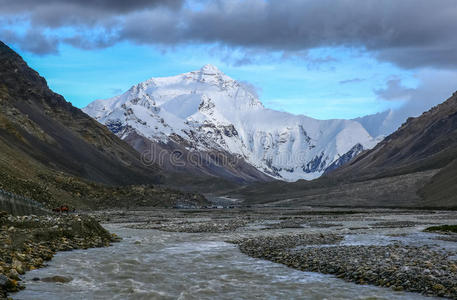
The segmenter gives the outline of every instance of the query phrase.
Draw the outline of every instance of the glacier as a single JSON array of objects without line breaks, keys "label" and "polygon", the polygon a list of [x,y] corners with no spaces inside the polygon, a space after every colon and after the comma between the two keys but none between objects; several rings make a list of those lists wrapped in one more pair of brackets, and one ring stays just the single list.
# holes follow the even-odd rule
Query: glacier
[{"label": "glacier", "polygon": [[125,138],[133,132],[151,141],[165,144],[170,142],[185,141],[185,148],[191,151],[225,151],[243,159],[260,171],[274,178],[287,181],[295,181],[301,179],[310,180],[322,176],[328,167],[340,164],[339,159],[348,160],[348,155],[352,156],[373,147],[381,140],[382,136],[372,136],[359,120],[346,120],[342,119],[320,120],[305,116],[272,110],[265,107],[257,97],[243,84],[229,77],[213,65],[205,65],[199,70],[175,76],[150,79],[133,86],[126,92],[113,98],[96,100],[82,110],[107,127],[121,138]]}]

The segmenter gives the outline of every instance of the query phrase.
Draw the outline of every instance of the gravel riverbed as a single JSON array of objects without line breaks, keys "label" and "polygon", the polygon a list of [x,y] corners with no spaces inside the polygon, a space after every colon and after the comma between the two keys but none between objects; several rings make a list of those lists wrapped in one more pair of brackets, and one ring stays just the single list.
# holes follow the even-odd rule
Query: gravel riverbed
[{"label": "gravel riverbed", "polygon": [[[22,275],[29,271],[45,266],[47,261],[51,260],[55,253],[59,251],[67,251],[75,249],[83,249],[108,246],[117,239],[107,231],[93,218],[86,216],[71,215],[27,216],[12,216],[0,211],[0,299],[6,299],[8,293],[16,292],[25,287],[20,284]],[[56,276],[49,278],[37,278],[37,280],[60,282],[67,282],[72,278]]]},{"label": "gravel riverbed", "polygon": [[[221,276],[220,281],[215,279],[210,281],[217,286],[237,282],[241,285],[240,273],[232,267],[241,261],[246,264],[261,262],[281,266],[282,277],[290,272],[298,281],[294,283],[288,280],[295,291],[275,291],[276,295],[288,295],[295,299],[320,299],[326,295],[337,295],[348,292],[343,298],[348,299],[369,287],[378,295],[391,295],[387,299],[415,299],[422,295],[457,299],[457,234],[423,231],[431,225],[457,224],[457,212],[434,211],[378,210],[319,208],[283,209],[265,208],[241,209],[187,210],[155,209],[136,211],[105,211],[88,216],[14,217],[3,215],[0,237],[5,245],[0,250],[0,263],[3,282],[3,291],[14,291],[20,289],[17,280],[25,277],[20,273],[41,267],[56,251],[105,246],[115,239],[96,222],[104,222],[108,228],[115,228],[126,235],[129,243],[107,248],[107,252],[114,254],[128,266],[136,260],[145,260],[142,266],[145,276],[151,272],[150,268],[161,268],[153,278],[136,278],[135,271],[124,285],[135,285],[134,279],[142,281],[143,289],[125,289],[126,293],[146,293],[143,288],[152,284],[160,290],[173,294],[174,277],[188,281],[192,273],[180,273],[200,267],[207,272],[215,266],[220,266],[218,259],[223,259],[225,266],[210,277]],[[43,297],[38,299],[47,299],[41,288],[53,290],[57,299],[66,295],[62,290],[54,289],[51,283],[66,285],[72,290],[85,295],[86,290],[80,290],[76,282],[83,280],[92,269],[88,268],[83,275],[78,274],[79,268],[74,266],[67,272],[66,267],[61,265],[65,256],[59,256],[58,272],[33,271],[29,274],[40,274],[36,284],[33,278],[27,278],[27,284],[39,289],[17,295],[31,295]],[[327,291],[316,281],[317,292],[311,297],[299,283],[301,276],[316,278],[323,275],[334,286],[339,286],[337,291]],[[112,256],[101,249],[97,254],[86,254],[94,260],[91,264],[99,264],[104,271],[105,263],[97,261],[98,254],[110,260]],[[111,281],[101,273],[91,275],[102,280],[96,292],[105,295],[113,295],[113,291],[103,291],[103,280]],[[169,275],[161,280],[169,285],[164,286],[152,279],[164,272]],[[76,251],[75,261],[84,261],[85,253]],[[180,259],[186,267],[174,274],[171,269],[180,267]],[[233,279],[226,281],[225,271],[232,272]],[[239,292],[234,285],[229,290],[237,296]],[[196,296],[204,296],[198,289],[191,292]],[[208,280],[200,277],[199,286]],[[255,272],[251,268],[245,265],[246,271]],[[117,265],[117,261],[110,261],[109,265]],[[208,261],[209,252],[214,260]],[[220,251],[230,256],[221,256]],[[125,257],[125,253],[130,253],[131,257]]]},{"label": "gravel riverbed", "polygon": [[[297,270],[330,274],[347,281],[365,285],[373,285],[389,288],[395,291],[408,291],[430,296],[436,296],[457,299],[457,234],[431,234],[423,233],[423,229],[430,225],[456,221],[456,212],[398,211],[342,211],[334,210],[318,211],[314,210],[280,211],[266,210],[242,212],[242,217],[229,211],[169,213],[159,221],[150,221],[133,225],[132,228],[144,228],[175,232],[223,232],[236,234],[238,238],[229,238],[225,241],[237,244],[241,252],[255,258],[259,258],[286,265]],[[439,240],[448,242],[442,245],[434,243]]]},{"label": "gravel riverbed", "polygon": [[337,239],[332,235],[302,236],[290,235],[275,237],[265,237],[242,240],[237,242],[242,252],[252,257],[266,259],[274,262],[281,263],[296,269],[327,274],[333,274],[345,280],[362,284],[369,284],[391,288],[397,291],[410,291],[432,296],[439,296],[457,299],[457,261],[449,258],[455,253],[435,251],[426,246],[419,247],[397,244],[385,246],[344,246],[310,247],[311,245],[336,243]]}]

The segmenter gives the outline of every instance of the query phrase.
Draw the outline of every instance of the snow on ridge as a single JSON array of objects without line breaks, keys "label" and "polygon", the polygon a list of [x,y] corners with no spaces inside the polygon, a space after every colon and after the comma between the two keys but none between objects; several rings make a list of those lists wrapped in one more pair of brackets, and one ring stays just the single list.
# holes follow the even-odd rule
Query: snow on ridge
[{"label": "snow on ridge", "polygon": [[318,120],[302,115],[295,115],[265,108],[259,99],[235,80],[226,75],[213,65],[205,65],[199,70],[168,77],[152,78],[133,86],[123,94],[104,100],[96,100],[83,109],[88,114],[105,125],[122,138],[132,131],[154,141],[168,142],[172,136],[178,135],[196,150],[224,150],[244,158],[249,163],[261,171],[275,178],[290,181],[301,179],[313,179],[322,175],[326,168],[358,144],[367,149],[374,147],[378,140],[370,135],[358,120]]}]

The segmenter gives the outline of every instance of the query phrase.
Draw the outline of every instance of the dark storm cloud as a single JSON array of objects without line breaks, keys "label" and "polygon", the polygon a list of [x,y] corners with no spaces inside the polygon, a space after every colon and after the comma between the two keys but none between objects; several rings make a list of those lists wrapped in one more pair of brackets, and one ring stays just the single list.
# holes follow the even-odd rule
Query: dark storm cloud
[{"label": "dark storm cloud", "polygon": [[165,6],[177,8],[181,6],[184,0],[108,0],[18,0],[14,1],[8,0],[0,0],[1,11],[18,12],[16,11],[25,12],[29,12],[41,7],[51,8],[53,6],[67,5],[75,7],[79,7],[87,9],[93,9],[118,12],[122,13],[147,8],[152,8],[158,6]]},{"label": "dark storm cloud", "polygon": [[49,26],[53,28],[68,25],[75,25],[92,26],[96,25],[111,26],[117,23],[113,19],[132,12],[152,9],[160,7],[165,7],[173,9],[179,9],[185,0],[18,0],[14,1],[8,0],[0,0],[0,15],[25,15],[33,25]]},{"label": "dark storm cloud", "polygon": [[430,1],[426,0],[367,0],[363,1],[353,0],[319,0],[297,1],[293,0],[271,1],[252,0],[250,1],[217,1],[209,3],[204,10],[172,12],[159,18],[153,16],[143,15],[140,22],[135,18],[127,19],[120,33],[121,38],[134,40],[140,43],[176,43],[185,42],[218,43],[239,47],[256,48],[290,52],[319,47],[345,46],[350,47],[362,47],[372,52],[380,59],[393,62],[405,68],[428,66],[451,68],[457,67],[457,1],[453,0]]},{"label": "dark storm cloud", "polygon": [[[41,1],[27,0],[10,2],[5,0],[0,0],[0,14],[11,16],[26,12],[32,23],[53,28],[66,25],[102,28],[117,32],[106,42],[92,45],[102,47],[120,41],[127,40],[142,44],[149,44],[166,46],[187,43],[219,44],[228,47],[251,49],[261,49],[265,51],[283,51],[289,53],[320,47],[362,47],[381,60],[392,62],[404,68],[426,67],[449,68],[457,68],[457,1],[453,0],[363,0],[269,0],[199,1],[200,9],[192,9],[192,4],[181,1],[127,1],[91,0],[67,1],[47,0]],[[83,35],[76,44],[84,45],[85,41]],[[94,40],[103,41],[102,37]]]},{"label": "dark storm cloud", "polygon": [[0,39],[8,41],[11,43],[15,43],[20,45],[23,50],[41,55],[48,54],[53,54],[58,53],[58,46],[59,42],[56,37],[49,37],[44,35],[39,31],[35,30],[31,30],[27,31],[24,35],[18,35],[14,32],[9,30],[0,30]]}]

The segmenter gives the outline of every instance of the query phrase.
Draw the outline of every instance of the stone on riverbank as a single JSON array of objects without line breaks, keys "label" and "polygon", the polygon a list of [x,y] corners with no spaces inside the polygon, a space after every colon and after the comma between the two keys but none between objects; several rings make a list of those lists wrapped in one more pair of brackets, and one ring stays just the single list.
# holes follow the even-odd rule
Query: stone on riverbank
[{"label": "stone on riverbank", "polygon": [[87,248],[108,246],[115,238],[98,223],[95,219],[85,216],[72,215],[22,216],[16,217],[0,212],[0,299],[5,299],[7,292],[15,292],[23,287],[17,282],[21,280],[20,276],[27,271],[42,267],[46,261],[49,261],[57,251],[67,251],[75,249],[87,249]]},{"label": "stone on riverbank", "polygon": [[63,283],[67,283],[73,280],[73,278],[69,277],[61,276],[57,275],[55,276],[42,278],[41,281],[46,282]]},{"label": "stone on riverbank", "polygon": [[333,274],[347,281],[363,284],[371,284],[391,288],[397,291],[406,291],[422,293],[426,295],[447,297],[457,299],[457,273],[456,262],[451,259],[452,253],[441,252],[435,251],[426,246],[408,246],[397,244],[382,246],[341,246],[315,247],[311,245],[326,244],[335,240],[335,235],[324,235],[320,237],[314,237],[310,235],[285,235],[274,237],[259,237],[237,241],[242,252],[253,257],[266,259],[275,262],[284,264],[290,267],[304,271],[318,272],[326,274]]}]

